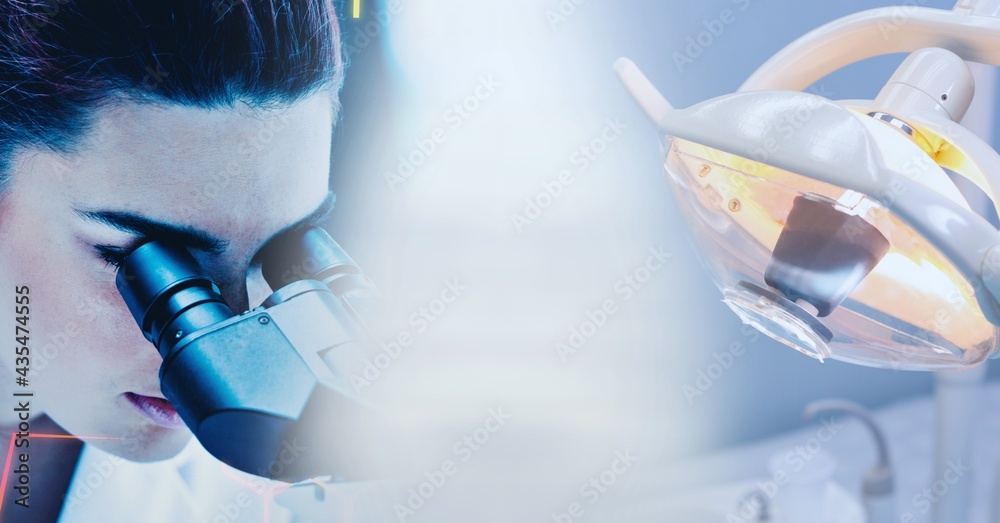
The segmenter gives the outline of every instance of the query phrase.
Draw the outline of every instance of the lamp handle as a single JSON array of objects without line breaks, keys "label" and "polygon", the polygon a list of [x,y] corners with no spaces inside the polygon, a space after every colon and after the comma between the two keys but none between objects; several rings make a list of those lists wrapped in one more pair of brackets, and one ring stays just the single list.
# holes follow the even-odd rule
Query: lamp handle
[{"label": "lamp handle", "polygon": [[667,115],[672,111],[673,107],[636,65],[633,61],[627,58],[622,57],[617,59],[613,65],[613,69],[619,78],[650,119],[658,126]]},{"label": "lamp handle", "polygon": [[768,60],[740,87],[740,91],[763,90],[803,90],[830,73],[863,59],[891,53],[907,53],[930,47],[938,47],[950,50],[965,60],[1000,66],[1000,21],[988,7],[991,2],[959,1],[953,10],[902,6],[879,8],[856,13],[821,26],[791,43]]}]

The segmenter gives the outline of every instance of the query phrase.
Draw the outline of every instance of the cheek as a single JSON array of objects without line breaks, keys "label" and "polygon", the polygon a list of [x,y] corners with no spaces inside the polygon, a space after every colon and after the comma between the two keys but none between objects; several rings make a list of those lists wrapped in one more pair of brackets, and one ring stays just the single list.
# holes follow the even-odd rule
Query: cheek
[{"label": "cheek", "polygon": [[78,411],[97,418],[96,410],[108,408],[119,394],[131,390],[155,391],[160,357],[144,338],[114,289],[85,279],[73,281],[66,279],[56,285],[38,289],[39,307],[36,314],[38,328],[45,328],[41,338],[42,347],[32,362],[35,372],[33,383],[37,388],[41,408],[62,419]]},{"label": "cheek", "polygon": [[[110,391],[139,382],[138,375],[155,374],[159,357],[153,347],[143,337],[114,286],[113,273],[82,248],[60,238],[58,232],[39,228],[32,231],[11,231],[3,236],[7,241],[4,255],[0,255],[0,301],[13,299],[14,286],[28,285],[30,290],[30,310],[29,323],[34,381],[42,392],[47,391],[72,393]],[[0,366],[10,367],[14,360],[0,355]],[[2,317],[0,326],[14,321],[13,317]]]},{"label": "cheek", "polygon": [[70,373],[74,382],[95,378],[114,383],[117,370],[127,368],[130,353],[139,349],[145,341],[114,288],[105,281],[90,279],[88,272],[67,264],[55,269],[62,272],[47,274],[43,279],[33,278],[32,294],[36,297],[32,320],[41,345],[36,366],[47,373],[46,365],[55,374]]}]

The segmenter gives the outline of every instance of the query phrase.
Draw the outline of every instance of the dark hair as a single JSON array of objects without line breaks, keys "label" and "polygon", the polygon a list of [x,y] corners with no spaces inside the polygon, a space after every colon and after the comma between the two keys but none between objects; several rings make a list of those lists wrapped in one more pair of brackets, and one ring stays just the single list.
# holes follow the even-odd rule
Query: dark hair
[{"label": "dark hair", "polygon": [[56,151],[68,152],[92,123],[94,111],[103,103],[121,97],[141,102],[162,102],[207,108],[232,107],[239,101],[260,108],[290,103],[325,88],[338,92],[344,76],[338,22],[330,0],[0,0],[0,193],[4,188],[12,155],[24,146],[44,146]]}]

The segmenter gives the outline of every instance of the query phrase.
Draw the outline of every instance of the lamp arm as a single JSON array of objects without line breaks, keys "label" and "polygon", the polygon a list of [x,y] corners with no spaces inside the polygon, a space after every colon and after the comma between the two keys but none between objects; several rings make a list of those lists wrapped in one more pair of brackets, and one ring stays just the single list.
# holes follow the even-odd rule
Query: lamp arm
[{"label": "lamp arm", "polygon": [[968,160],[963,169],[949,166],[978,186],[989,198],[993,204],[996,211],[1000,216],[1000,155],[987,143],[962,125],[935,114],[918,114],[909,116],[908,120],[920,129],[933,132],[947,140],[949,147],[961,152]]},{"label": "lamp arm", "polygon": [[950,50],[965,60],[1000,66],[1000,19],[991,16],[981,3],[966,0],[961,2],[952,10],[902,6],[880,8],[864,11],[828,23],[804,35],[781,50],[766,62],[741,86],[740,91],[776,89],[783,90],[803,90],[828,74],[863,59],[886,54],[911,52],[930,47],[938,47]]}]

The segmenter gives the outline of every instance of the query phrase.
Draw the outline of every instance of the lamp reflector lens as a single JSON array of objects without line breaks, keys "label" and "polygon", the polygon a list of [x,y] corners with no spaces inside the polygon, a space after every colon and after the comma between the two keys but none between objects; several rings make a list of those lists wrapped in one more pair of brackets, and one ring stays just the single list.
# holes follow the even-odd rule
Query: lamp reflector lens
[{"label": "lamp reflector lens", "polygon": [[999,329],[983,317],[970,282],[938,249],[878,201],[862,194],[772,166],[763,158],[758,161],[674,137],[667,137],[665,168],[699,248],[699,254],[729,306],[746,322],[773,338],[821,360],[829,358],[868,366],[915,370],[965,369],[981,362],[996,349]]}]

